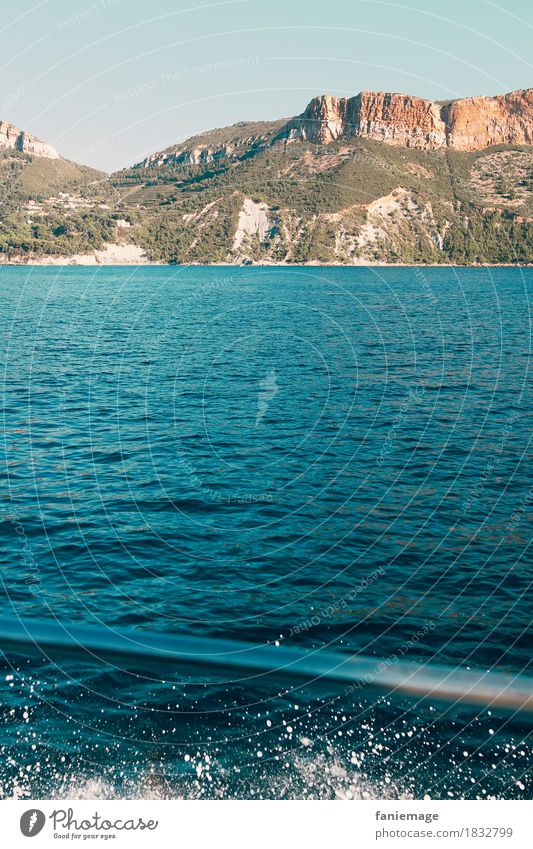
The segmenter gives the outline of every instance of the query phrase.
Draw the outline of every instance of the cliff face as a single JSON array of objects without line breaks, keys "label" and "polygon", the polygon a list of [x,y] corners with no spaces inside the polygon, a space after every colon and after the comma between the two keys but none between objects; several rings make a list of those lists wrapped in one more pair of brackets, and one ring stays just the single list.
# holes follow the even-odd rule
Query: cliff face
[{"label": "cliff face", "polygon": [[357,134],[388,143],[421,149],[431,149],[446,146],[446,128],[440,113],[440,107],[435,103],[411,96],[381,93],[363,92],[355,99],[357,103]]},{"label": "cliff face", "polygon": [[442,109],[443,117],[446,123],[448,136],[448,146],[460,150],[474,150],[497,144],[533,144],[533,89],[529,88],[494,97],[476,97],[453,101]]},{"label": "cliff face", "polygon": [[448,147],[452,149],[470,151],[498,144],[518,143],[533,144],[533,88],[494,97],[476,97],[453,101],[443,104],[407,95],[365,91],[352,98],[340,98],[329,96],[320,96],[313,99],[303,114],[289,121],[280,131],[279,137],[291,140],[309,140],[323,145],[344,136],[366,137],[391,144],[426,150]]},{"label": "cliff face", "polygon": [[309,140],[314,142],[326,144],[344,135],[355,135],[357,119],[355,105],[356,98],[340,98],[327,95],[321,95],[312,99],[303,114],[292,119],[280,131],[279,138],[285,137],[291,140]]},{"label": "cliff face", "polygon": [[0,150],[5,149],[14,149],[35,156],[52,159],[59,159],[59,153],[51,146],[41,141],[31,134],[21,130],[9,123],[5,122],[0,122]]}]

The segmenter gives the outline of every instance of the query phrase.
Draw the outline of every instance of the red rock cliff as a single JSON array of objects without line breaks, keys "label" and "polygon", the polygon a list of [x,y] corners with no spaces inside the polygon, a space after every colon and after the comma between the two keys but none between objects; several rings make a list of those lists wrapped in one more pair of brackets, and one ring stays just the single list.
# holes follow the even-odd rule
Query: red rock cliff
[{"label": "red rock cliff", "polygon": [[453,101],[441,110],[446,123],[448,146],[459,150],[473,150],[497,144],[517,143],[522,144],[533,144],[533,89],[529,88],[494,97],[476,97]]},{"label": "red rock cliff", "polygon": [[364,91],[352,98],[341,98],[325,95],[313,98],[303,114],[289,121],[279,134],[290,139],[308,140],[324,144],[344,136],[359,136],[419,149],[433,149],[447,147],[459,150],[474,150],[497,144],[512,143],[533,144],[533,89],[525,89],[494,97],[472,97],[443,104],[403,94]]}]

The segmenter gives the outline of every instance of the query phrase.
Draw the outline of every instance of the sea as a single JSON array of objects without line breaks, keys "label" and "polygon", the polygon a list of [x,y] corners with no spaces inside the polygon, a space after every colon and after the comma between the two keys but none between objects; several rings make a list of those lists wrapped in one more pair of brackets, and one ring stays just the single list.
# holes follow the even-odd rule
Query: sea
[{"label": "sea", "polygon": [[[531,303],[533,271],[527,268],[155,267],[27,267],[0,269],[1,434],[0,447],[0,565],[2,614],[25,621],[35,618],[95,626],[107,634],[119,628],[242,641],[370,656],[378,660],[501,671],[521,679],[532,674],[531,529]],[[6,798],[189,798],[366,799],[531,798],[532,720],[520,714],[429,699],[408,701],[398,694],[256,684],[228,674],[203,683],[86,657],[56,663],[38,655],[0,654],[0,796]]]}]

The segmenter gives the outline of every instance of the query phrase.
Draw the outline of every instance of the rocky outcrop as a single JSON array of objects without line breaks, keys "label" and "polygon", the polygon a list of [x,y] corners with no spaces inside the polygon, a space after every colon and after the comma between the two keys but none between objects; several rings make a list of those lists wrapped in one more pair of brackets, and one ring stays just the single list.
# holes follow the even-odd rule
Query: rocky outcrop
[{"label": "rocky outcrop", "polygon": [[529,88],[494,97],[475,97],[452,101],[441,109],[447,128],[448,146],[459,150],[474,150],[498,144],[533,144],[533,89]]},{"label": "rocky outcrop", "polygon": [[150,155],[133,167],[138,168],[159,167],[176,165],[206,165],[215,164],[219,161],[243,159],[256,153],[268,146],[283,121],[276,122],[243,122],[221,130],[214,130],[189,139],[179,145],[175,145]]},{"label": "rocky outcrop", "polygon": [[533,89],[525,89],[494,97],[476,97],[442,103],[402,94],[364,91],[352,98],[341,98],[325,95],[314,98],[301,116],[290,120],[280,131],[277,139],[306,140],[325,145],[339,138],[352,136],[369,138],[395,145],[427,150],[447,147],[466,151],[480,149],[493,145],[514,143],[533,144]]},{"label": "rocky outcrop", "polygon": [[51,146],[41,141],[31,134],[21,130],[9,123],[5,122],[0,122],[0,150],[5,149],[13,149],[34,156],[52,159],[59,159],[59,153]]},{"label": "rocky outcrop", "polygon": [[313,98],[302,115],[292,119],[282,128],[277,138],[287,138],[291,140],[307,140],[319,143],[326,144],[344,135],[355,135],[357,117],[354,107],[356,98],[340,98],[327,95],[322,95]]},{"label": "rocky outcrop", "polygon": [[245,198],[239,216],[238,223],[233,242],[233,251],[240,251],[242,248],[247,236],[252,236],[256,235],[260,242],[263,242],[275,232],[277,221],[271,214],[269,207],[264,203],[255,201],[250,198]]},{"label": "rocky outcrop", "polygon": [[186,146],[168,151],[158,152],[149,156],[135,167],[143,168],[148,167],[161,167],[174,164],[193,165],[205,165],[210,164],[219,159],[231,157],[234,153],[235,147],[232,145],[223,145],[217,148],[212,148],[208,146],[194,146],[190,147]]},{"label": "rocky outcrop", "polygon": [[355,98],[356,123],[358,135],[393,144],[420,149],[431,149],[446,146],[446,127],[441,117],[439,105],[433,102],[406,95],[363,92]]}]

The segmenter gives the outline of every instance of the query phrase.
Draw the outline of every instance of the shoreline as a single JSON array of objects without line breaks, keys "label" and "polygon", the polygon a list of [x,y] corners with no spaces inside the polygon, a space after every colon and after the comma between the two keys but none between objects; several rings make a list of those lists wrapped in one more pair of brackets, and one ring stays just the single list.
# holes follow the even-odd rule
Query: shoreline
[{"label": "shoreline", "polygon": [[317,260],[309,260],[305,262],[274,261],[254,262],[245,255],[238,255],[234,261],[229,260],[222,262],[185,262],[181,263],[156,261],[151,261],[141,246],[128,242],[108,242],[89,253],[80,253],[69,255],[57,254],[17,253],[10,256],[0,253],[0,267],[79,267],[102,268],[123,267],[157,267],[180,268],[188,267],[239,268],[400,268],[410,267],[423,269],[428,268],[524,268],[533,267],[533,260],[528,263],[472,263],[459,265],[451,262],[435,263],[407,263],[397,262],[391,263],[368,260],[362,257],[357,257],[350,263],[341,261],[321,262]]},{"label": "shoreline", "polygon": [[141,267],[152,268],[184,268],[188,267],[211,268],[341,268],[349,269],[366,268],[419,268],[423,269],[440,268],[503,268],[516,269],[533,268],[533,263],[474,263],[468,264],[446,263],[433,263],[429,264],[372,262],[350,263],[332,263],[313,261],[302,263],[289,263],[285,262],[273,263],[237,263],[227,262],[205,263],[194,262],[174,263],[154,262],[141,259],[137,262],[133,260],[123,261],[99,261],[92,258],[87,261],[78,261],[77,257],[62,257],[55,258],[49,257],[37,258],[33,257],[27,260],[4,261],[0,256],[0,268],[34,267],[43,268],[137,268]]}]

